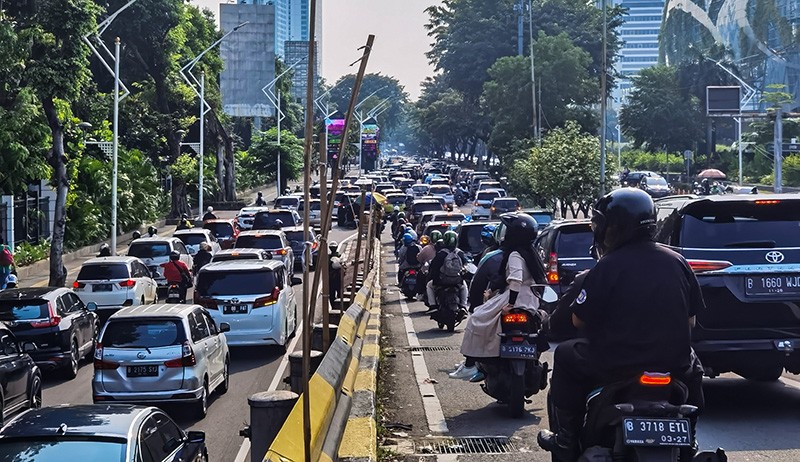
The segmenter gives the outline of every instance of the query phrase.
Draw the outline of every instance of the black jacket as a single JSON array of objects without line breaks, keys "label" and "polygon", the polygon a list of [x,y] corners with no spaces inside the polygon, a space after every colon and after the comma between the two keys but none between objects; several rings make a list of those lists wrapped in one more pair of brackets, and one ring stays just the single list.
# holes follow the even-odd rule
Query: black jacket
[{"label": "black jacket", "polygon": [[208,251],[201,249],[193,256],[193,272],[195,275],[198,274],[199,270],[204,266],[210,262],[212,258],[212,254]]}]

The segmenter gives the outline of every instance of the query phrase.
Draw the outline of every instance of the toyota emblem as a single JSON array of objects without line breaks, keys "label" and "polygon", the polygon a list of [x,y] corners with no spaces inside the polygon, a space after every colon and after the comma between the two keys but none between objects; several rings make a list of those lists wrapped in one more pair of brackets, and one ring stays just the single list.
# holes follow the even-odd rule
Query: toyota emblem
[{"label": "toyota emblem", "polygon": [[[239,299],[238,298],[234,298],[230,299],[230,301],[232,304],[237,304],[239,303]],[[781,258],[782,260],[782,255]]]},{"label": "toyota emblem", "polygon": [[144,359],[146,358],[146,354],[144,352],[141,352],[137,353],[137,358],[140,359]]},{"label": "toyota emblem", "polygon": [[783,253],[778,251],[771,251],[767,253],[766,252],[765,258],[769,263],[778,264],[776,263],[781,263],[784,259],[785,257]]}]

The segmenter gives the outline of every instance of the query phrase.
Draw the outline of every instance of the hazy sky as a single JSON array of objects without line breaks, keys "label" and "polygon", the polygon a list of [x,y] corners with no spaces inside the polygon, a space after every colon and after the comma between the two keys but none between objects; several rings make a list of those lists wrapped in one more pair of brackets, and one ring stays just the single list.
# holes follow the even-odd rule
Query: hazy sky
[{"label": "hazy sky", "polygon": [[[348,66],[361,55],[357,48],[364,45],[368,34],[375,34],[374,48],[366,72],[377,72],[396,77],[414,100],[418,97],[422,80],[434,72],[424,54],[429,48],[430,40],[424,28],[427,18],[424,9],[433,4],[439,4],[440,0],[323,0],[323,40],[322,75],[329,82],[333,82],[343,75],[357,72],[357,66]],[[219,0],[192,0],[197,4],[219,15]]]}]

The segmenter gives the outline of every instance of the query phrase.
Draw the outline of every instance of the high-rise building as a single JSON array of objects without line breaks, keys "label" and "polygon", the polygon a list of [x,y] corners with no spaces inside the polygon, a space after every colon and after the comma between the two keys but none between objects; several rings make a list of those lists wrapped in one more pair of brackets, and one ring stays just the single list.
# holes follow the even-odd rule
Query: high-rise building
[{"label": "high-rise building", "polygon": [[[309,8],[310,4],[309,0],[237,0],[241,4],[273,5],[275,9],[275,24],[274,31],[275,55],[286,61],[285,42],[307,40],[309,39]],[[315,23],[315,32],[318,49],[321,49],[320,45],[322,36],[322,0],[312,0],[317,2],[317,7]]]},{"label": "high-rise building", "polygon": [[[307,74],[309,67],[307,58],[308,54],[308,41],[287,41],[285,44],[285,60],[288,66],[297,63],[293,69],[292,84],[292,89],[291,91],[293,99],[304,107],[306,103],[306,96]],[[316,59],[313,68],[316,76],[318,76],[318,59]],[[318,57],[319,53],[317,48],[314,54]],[[316,93],[316,85],[315,87],[315,95]]]},{"label": "high-rise building", "polygon": [[627,15],[623,16],[624,21],[619,30],[621,39],[623,43],[615,64],[616,69],[620,76],[616,87],[612,93],[614,107],[623,104],[631,88],[632,84],[631,79],[642,70],[658,63],[659,57],[659,38],[665,2],[661,0],[612,0],[612,2],[627,9]]}]

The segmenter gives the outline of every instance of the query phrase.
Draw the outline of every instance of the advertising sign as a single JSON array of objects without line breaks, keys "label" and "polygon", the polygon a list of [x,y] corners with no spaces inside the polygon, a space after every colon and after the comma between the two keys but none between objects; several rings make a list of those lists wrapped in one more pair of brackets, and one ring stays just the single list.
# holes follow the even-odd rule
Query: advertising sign
[{"label": "advertising sign", "polygon": [[345,121],[344,119],[326,119],[327,135],[327,143],[328,145],[327,150],[329,163],[338,159],[339,149],[341,144]]},{"label": "advertising sign", "polygon": [[377,156],[379,135],[379,129],[377,125],[373,123],[374,124],[364,124],[362,132],[362,151],[364,158],[369,159],[373,158]]}]

